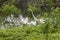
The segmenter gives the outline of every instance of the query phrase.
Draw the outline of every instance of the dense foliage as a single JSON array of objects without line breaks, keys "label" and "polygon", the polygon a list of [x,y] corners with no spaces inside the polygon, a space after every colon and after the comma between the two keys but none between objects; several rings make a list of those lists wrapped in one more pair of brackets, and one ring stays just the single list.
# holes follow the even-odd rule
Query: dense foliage
[{"label": "dense foliage", "polygon": [[[49,28],[49,30],[48,30],[49,32],[47,34],[46,33],[47,30],[46,30],[46,26],[45,25],[37,26],[37,27],[36,26],[27,26],[27,27],[22,27],[21,29],[19,26],[18,28],[8,28],[8,29],[0,30],[0,38],[1,40],[60,40],[60,29],[56,29],[54,30],[54,28],[51,26],[50,27],[52,27],[52,28]],[[48,37],[47,37],[48,34]],[[46,31],[45,31],[46,30]]]},{"label": "dense foliage", "polygon": [[[5,1],[5,0],[0,0],[0,40],[60,40],[60,7],[59,6],[51,5],[51,4],[54,4],[54,0],[45,0],[45,2],[44,2],[44,0],[29,0],[30,1],[22,0],[21,2],[20,0],[17,1],[17,0],[15,1],[15,0],[9,0],[8,1],[7,0]],[[31,21],[31,19],[37,22],[37,25],[34,26],[33,25],[26,25],[23,23],[20,24],[23,25],[22,27],[18,26],[16,28],[15,25],[13,25],[12,27],[8,25],[7,27],[5,28],[5,26],[4,26],[6,23],[9,24],[10,23],[14,24],[15,23],[17,24],[17,22],[15,20],[17,19],[19,21],[18,18],[19,15],[23,15],[24,17],[28,17],[30,20],[29,21]],[[45,20],[43,24],[39,23],[39,21],[34,20],[33,16],[32,16],[31,11],[29,9],[31,9],[33,11],[33,13],[36,18],[40,19],[40,18],[43,18]],[[13,21],[15,21],[15,22],[9,22],[4,19],[7,19],[7,17],[11,16],[12,13],[14,15],[14,18],[13,18],[14,20]],[[45,7],[45,3],[48,5]],[[27,4],[23,4],[23,2]],[[1,27],[1,25],[4,25]],[[41,6],[42,4],[43,6]],[[24,14],[26,12],[26,14]],[[16,19],[14,19],[15,17]],[[3,26],[4,26],[4,29]],[[22,2],[22,1],[24,1]],[[14,3],[15,2],[15,4]],[[17,4],[16,3],[17,3]],[[16,5],[15,5],[16,4]],[[55,6],[55,7],[54,6]],[[12,18],[11,18],[12,19]]]}]

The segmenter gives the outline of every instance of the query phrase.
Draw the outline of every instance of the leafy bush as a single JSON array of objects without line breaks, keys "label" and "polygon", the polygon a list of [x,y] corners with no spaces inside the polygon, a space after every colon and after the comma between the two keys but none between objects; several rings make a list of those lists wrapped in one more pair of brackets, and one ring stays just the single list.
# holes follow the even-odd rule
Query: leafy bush
[{"label": "leafy bush", "polygon": [[[46,40],[46,35],[46,34],[42,32],[46,31],[44,30],[44,26],[42,25],[40,26],[34,27],[36,26],[28,27],[19,27],[21,28],[18,27],[5,29],[4,30],[0,30],[0,39],[3,40]],[[48,38],[47,39],[54,40],[58,39],[59,40],[60,40],[60,34],[59,36],[57,32],[53,33],[48,33]],[[55,35],[55,33],[56,33],[56,34]]]},{"label": "leafy bush", "polygon": [[1,7],[3,8],[1,10],[0,8],[1,13],[0,14],[5,15],[3,16],[7,16],[11,14],[16,14],[14,15],[18,14],[17,15],[21,13],[21,10],[17,10],[19,9],[17,8],[13,5],[6,5]]}]

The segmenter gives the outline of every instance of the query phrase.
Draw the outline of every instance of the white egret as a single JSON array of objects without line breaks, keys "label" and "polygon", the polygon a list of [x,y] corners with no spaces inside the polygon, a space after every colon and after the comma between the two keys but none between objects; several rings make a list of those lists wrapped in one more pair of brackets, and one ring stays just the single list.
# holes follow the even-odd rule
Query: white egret
[{"label": "white egret", "polygon": [[46,21],[42,18],[43,19],[37,19],[34,15],[32,10],[30,8],[29,10],[33,13],[31,13],[33,17],[35,22],[38,21],[41,23],[46,23],[43,21]]}]

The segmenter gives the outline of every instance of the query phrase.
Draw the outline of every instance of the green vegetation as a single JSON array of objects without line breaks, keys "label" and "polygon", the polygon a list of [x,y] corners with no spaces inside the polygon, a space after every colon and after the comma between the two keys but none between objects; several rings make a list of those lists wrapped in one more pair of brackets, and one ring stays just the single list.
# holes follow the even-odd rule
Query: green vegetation
[{"label": "green vegetation", "polygon": [[[50,1],[50,0],[45,0],[45,1],[44,0],[31,0],[31,1],[24,0],[23,1],[22,0],[20,1],[19,0],[17,1],[17,0],[6,0],[6,1],[5,0],[0,0],[0,40],[60,40],[60,6],[58,4],[60,4],[60,2],[59,3],[57,2],[57,5],[54,5],[54,3],[56,0],[54,1],[54,0],[52,0]],[[5,28],[5,26],[4,25],[7,23],[7,24],[12,23],[13,24],[13,22],[8,22],[8,21],[5,21],[5,19],[7,19],[7,17],[11,16],[12,13],[14,15],[14,18],[13,19],[16,18],[17,19],[19,15],[23,15],[23,17],[28,17],[30,19],[29,21],[33,20],[33,17],[32,17],[31,11],[27,9],[31,9],[33,11],[33,13],[36,18],[40,19],[40,18],[43,18],[45,20],[44,22],[45,22],[44,24],[39,23],[39,21],[37,21],[37,25],[36,26],[32,26],[32,25],[25,25],[25,24],[21,23],[21,25],[23,25],[22,27],[19,26],[19,27],[18,26],[16,28],[14,24],[13,27],[11,27],[9,26],[9,27],[8,26]],[[2,28],[3,28],[3,26],[4,26],[4,29],[1,29],[1,25],[3,25]],[[47,4],[46,6],[45,4]],[[23,2],[25,2],[23,3]],[[25,4],[24,3],[25,3]],[[53,4],[53,5],[52,5]],[[34,20],[35,21],[35,20]],[[16,23],[16,22],[15,23]]]},{"label": "green vegetation", "polygon": [[[56,40],[60,40],[60,29],[57,29],[57,27],[54,31],[54,29],[51,25],[50,27],[48,31],[49,31],[47,35],[46,33],[47,29],[46,31],[46,26],[40,25],[42,26],[32,26],[28,27],[30,26],[24,27],[20,27],[10,28],[2,30],[0,30],[0,40]],[[47,36],[48,34],[48,38]],[[52,28],[51,29],[51,27],[52,27]],[[48,39],[46,39],[46,38],[47,38]]]}]

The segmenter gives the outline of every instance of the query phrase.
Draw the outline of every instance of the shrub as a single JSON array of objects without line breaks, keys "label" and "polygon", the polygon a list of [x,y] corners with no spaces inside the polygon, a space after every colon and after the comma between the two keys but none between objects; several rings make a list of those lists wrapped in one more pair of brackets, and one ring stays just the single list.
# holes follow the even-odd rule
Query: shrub
[{"label": "shrub", "polygon": [[[42,32],[46,31],[42,29],[44,29],[44,26],[40,25],[42,26],[33,27],[35,26],[29,27],[21,27],[9,28],[2,30],[0,30],[0,39],[3,40],[45,40],[46,38],[46,34]],[[48,38],[46,39],[50,38],[48,39],[55,40],[57,39],[60,40],[59,36],[60,37],[60,35],[58,35],[56,31],[55,33],[57,34],[51,33],[48,33]],[[51,37],[51,35],[52,35],[52,36]],[[56,36],[55,37],[55,35],[56,35]],[[53,39],[53,37],[54,37],[54,38]],[[56,37],[57,37],[58,38],[56,38]]]},{"label": "shrub", "polygon": [[0,14],[3,14],[0,16],[5,16],[3,17],[8,16],[11,14],[16,14],[14,15],[18,14],[17,15],[21,13],[21,10],[17,10],[19,9],[17,8],[13,5],[4,5],[6,6],[2,6],[1,10],[0,8],[1,13]]}]

